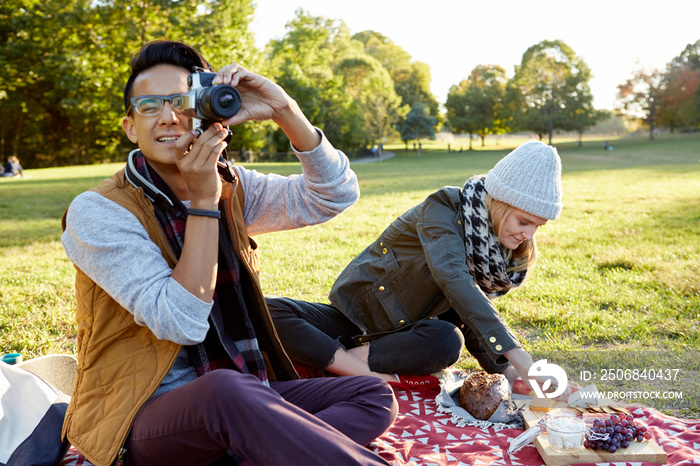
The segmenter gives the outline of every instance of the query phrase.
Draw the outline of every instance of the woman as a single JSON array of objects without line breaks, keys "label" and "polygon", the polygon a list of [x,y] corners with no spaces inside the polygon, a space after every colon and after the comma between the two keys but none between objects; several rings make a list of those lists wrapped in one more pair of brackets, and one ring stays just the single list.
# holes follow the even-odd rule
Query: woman
[{"label": "woman", "polygon": [[330,293],[331,305],[304,302],[283,298],[267,298],[275,324],[284,346],[295,362],[341,375],[371,374],[404,389],[435,388],[439,383],[431,374],[455,363],[464,345],[488,373],[502,373],[512,382],[518,377],[528,381],[528,372],[533,363],[491,300],[522,284],[535,263],[537,252],[534,236],[538,228],[549,220],[558,218],[562,209],[561,162],[555,149],[540,142],[532,141],[520,146],[496,164],[488,174],[471,177],[463,188],[443,187],[399,217],[366,249],[348,265],[335,282]]}]

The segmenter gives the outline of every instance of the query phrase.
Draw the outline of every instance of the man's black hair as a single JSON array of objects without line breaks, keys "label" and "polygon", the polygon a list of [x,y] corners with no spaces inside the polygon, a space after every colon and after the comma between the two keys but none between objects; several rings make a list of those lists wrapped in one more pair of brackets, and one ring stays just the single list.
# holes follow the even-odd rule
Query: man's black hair
[{"label": "man's black hair", "polygon": [[189,45],[180,42],[161,40],[157,40],[144,45],[138,53],[131,59],[131,73],[124,90],[124,104],[125,112],[129,112],[131,93],[133,86],[135,80],[140,73],[160,64],[168,64],[186,69],[188,73],[192,73],[194,68],[210,69],[211,65],[205,60],[199,52]]}]

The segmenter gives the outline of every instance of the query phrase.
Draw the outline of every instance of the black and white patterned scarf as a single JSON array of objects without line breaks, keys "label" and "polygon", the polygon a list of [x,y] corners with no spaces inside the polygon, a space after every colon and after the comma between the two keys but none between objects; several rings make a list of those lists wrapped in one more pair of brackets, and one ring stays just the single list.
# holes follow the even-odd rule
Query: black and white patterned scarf
[{"label": "black and white patterned scarf", "polygon": [[493,230],[486,204],[485,175],[478,175],[469,179],[460,193],[461,205],[465,234],[465,244],[468,267],[477,284],[488,297],[492,298],[504,295],[512,288],[520,286],[525,278],[527,271],[515,271],[507,272],[507,268],[514,266],[512,262],[506,262],[502,247]]}]

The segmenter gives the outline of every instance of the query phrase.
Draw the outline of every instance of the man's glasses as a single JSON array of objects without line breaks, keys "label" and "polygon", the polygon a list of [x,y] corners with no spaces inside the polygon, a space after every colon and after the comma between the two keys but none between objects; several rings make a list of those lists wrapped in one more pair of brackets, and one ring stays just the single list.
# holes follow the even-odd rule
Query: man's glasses
[{"label": "man's glasses", "polygon": [[168,96],[152,95],[146,95],[135,97],[130,99],[130,106],[127,115],[130,113],[131,108],[135,109],[137,113],[143,116],[154,116],[160,114],[165,101],[169,102],[175,109],[181,109],[183,104],[182,94],[173,94]]}]

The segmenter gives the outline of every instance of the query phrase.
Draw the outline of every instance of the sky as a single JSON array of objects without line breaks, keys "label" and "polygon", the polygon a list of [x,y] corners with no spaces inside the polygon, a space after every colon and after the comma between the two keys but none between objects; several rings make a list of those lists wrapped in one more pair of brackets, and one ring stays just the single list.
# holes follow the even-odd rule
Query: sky
[{"label": "sky", "polygon": [[700,0],[441,0],[254,0],[256,10],[251,28],[261,49],[272,39],[284,37],[286,23],[294,18],[296,9],[301,8],[312,15],[343,20],[352,33],[371,30],[381,33],[408,52],[414,59],[429,64],[432,78],[431,89],[439,102],[444,103],[450,87],[467,78],[476,65],[494,64],[503,67],[510,79],[527,48],[544,40],[562,40],[589,65],[593,76],[589,82],[593,95],[595,108],[613,109],[617,86],[627,80],[636,66],[662,69],[688,45],[700,40]]}]

